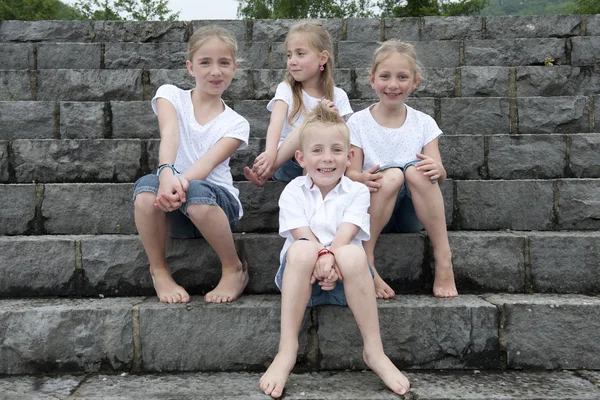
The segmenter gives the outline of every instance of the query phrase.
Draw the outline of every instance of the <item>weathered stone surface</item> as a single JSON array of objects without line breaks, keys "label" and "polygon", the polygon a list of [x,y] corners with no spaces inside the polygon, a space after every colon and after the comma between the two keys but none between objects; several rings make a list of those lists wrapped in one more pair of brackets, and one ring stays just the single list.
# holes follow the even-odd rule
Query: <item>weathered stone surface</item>
[{"label": "weathered stone surface", "polygon": [[286,240],[276,233],[268,234],[262,234],[248,233],[250,234],[236,235],[236,243],[242,255],[248,263],[249,278],[249,282],[245,292],[255,294],[275,293],[276,294],[280,293],[274,282],[275,276],[280,265],[280,253]]},{"label": "weathered stone surface", "polygon": [[236,100],[233,104],[233,109],[249,121],[250,127],[250,138],[266,138],[266,134],[268,127],[271,113],[266,108],[268,101],[266,100]]},{"label": "weathered stone surface", "polygon": [[[230,31],[234,36],[239,45],[244,42],[245,42],[251,38],[246,37],[248,36],[248,25],[246,20],[209,20],[197,20],[191,21],[194,32],[198,29],[203,26],[210,25],[216,25],[224,28]],[[180,15],[181,19],[186,17]]]},{"label": "weathered stone surface", "polygon": [[[288,34],[291,27],[299,21],[291,19],[265,19],[263,20],[255,20],[253,24],[252,37],[252,41],[257,42],[284,42]],[[342,39],[342,19],[316,19],[330,34],[334,42],[338,41]]]},{"label": "weathered stone surface", "polygon": [[129,234],[136,233],[134,222],[132,195],[133,184],[47,184],[45,188],[44,200],[42,208],[42,214],[45,219],[45,226],[47,234]]},{"label": "weathered stone surface", "polygon": [[271,44],[268,42],[238,42],[238,68],[245,69],[257,69],[268,68],[270,67],[269,60],[269,55]]},{"label": "weathered stone surface", "polygon": [[275,94],[278,84],[283,81],[285,74],[285,69],[276,69],[274,70],[255,70],[251,71],[251,75],[253,84],[252,90],[253,98],[263,100],[270,100]]},{"label": "weathered stone surface", "polygon": [[370,71],[370,68],[356,68],[355,73],[356,97],[363,99],[373,99],[373,103],[379,101],[375,92],[372,88],[370,84],[370,79],[369,75]]},{"label": "weathered stone surface", "polygon": [[[0,101],[10,101],[31,100],[32,98],[30,87],[29,71],[7,70],[2,70],[0,73]],[[5,21],[0,21],[4,23]]]},{"label": "weathered stone surface", "polygon": [[510,128],[509,113],[509,100],[506,98],[441,98],[441,119],[439,122],[440,128],[448,135],[460,135],[464,134],[475,135],[483,135],[504,134],[508,133]]},{"label": "weathered stone surface", "polygon": [[600,229],[600,181],[597,179],[572,179],[559,181],[559,227],[563,229],[571,229],[596,230]]},{"label": "weathered stone surface", "polygon": [[600,245],[600,235],[596,232],[559,232],[553,233],[534,232],[527,234],[530,238],[531,280],[535,292],[576,293],[600,293],[600,266],[598,262],[598,256]]},{"label": "weathered stone surface", "polygon": [[[436,107],[435,104],[435,100],[431,98],[411,98],[409,97],[405,103],[410,106],[435,118],[435,111]],[[439,121],[437,121],[439,125]]]},{"label": "weathered stone surface", "polygon": [[105,102],[60,102],[60,132],[61,138],[72,139],[99,139],[103,138],[108,127],[105,125],[108,123],[106,115],[107,113]]},{"label": "weathered stone surface", "polygon": [[9,174],[8,170],[9,166],[8,155],[8,147],[9,143],[7,142],[0,141],[0,181],[3,182],[7,181],[9,178]]},{"label": "weathered stone surface", "polygon": [[287,69],[287,51],[285,43],[280,42],[271,43],[271,55],[269,65],[271,69]]},{"label": "weathered stone surface", "polygon": [[424,17],[421,29],[421,40],[427,41],[430,40],[450,40],[473,39],[482,39],[482,18],[473,16],[462,16],[453,18],[441,17]]},{"label": "weathered stone surface", "polygon": [[460,68],[461,88],[461,95],[465,97],[474,97],[478,96],[491,97],[507,97],[509,94],[509,69],[506,67],[495,67],[491,66],[481,67],[473,67],[467,66]]},{"label": "weathered stone surface", "polygon": [[581,96],[574,96],[572,97],[559,97],[545,98],[541,97],[523,98],[517,98],[518,116],[518,131],[522,134],[555,133],[581,133],[589,131],[588,110],[588,98]]},{"label": "weathered stone surface", "polygon": [[0,379],[0,391],[6,399],[23,400],[27,399],[52,400],[67,398],[83,381],[83,376],[67,375],[61,375],[59,376],[29,376],[7,377]]},{"label": "weathered stone surface", "polygon": [[569,135],[571,143],[570,148],[570,168],[575,177],[580,178],[596,178],[600,177],[600,135],[596,134],[582,134],[580,135]]},{"label": "weathered stone surface", "polygon": [[[595,95],[597,96],[593,97],[595,107],[594,108],[594,116],[598,115],[599,117],[600,115],[600,95]],[[600,131],[600,118],[597,123],[594,119],[594,123],[590,123],[590,130],[593,131]]]},{"label": "weathered stone surface", "polygon": [[344,69],[338,68],[334,70],[333,78],[334,77],[335,86],[340,88],[346,92],[349,97],[353,95],[352,90],[353,92],[353,80],[352,73],[350,69]]},{"label": "weathered stone surface", "polygon": [[379,237],[375,251],[375,264],[380,275],[397,293],[412,293],[430,288],[431,284],[426,273],[424,273],[425,239],[423,235],[419,233],[412,233],[410,234],[384,234]]},{"label": "weathered stone surface", "polygon": [[114,101],[110,103],[112,115],[112,138],[139,138],[143,139],[160,137],[158,122],[157,118],[152,109],[150,101]]},{"label": "weathered stone surface", "polygon": [[55,102],[35,101],[0,101],[0,139],[4,140],[25,139],[47,139],[53,137],[53,131],[55,120]]},{"label": "weathered stone surface", "polygon": [[563,177],[566,165],[566,137],[562,135],[491,135],[489,139],[488,165],[489,177],[495,179],[550,179]]},{"label": "weathered stone surface", "polygon": [[379,46],[379,42],[355,41],[357,42],[341,41],[338,44],[338,56],[337,65],[347,68],[370,68],[372,61],[374,52]]},{"label": "weathered stone surface", "polygon": [[525,236],[510,233],[482,232],[450,232],[449,237],[453,258],[453,267],[455,278],[459,292],[464,290],[473,291],[523,292],[525,288]]},{"label": "weathered stone surface", "polygon": [[187,23],[180,21],[176,22],[158,21],[146,21],[142,22],[124,21],[93,21],[94,41],[99,42],[185,42],[187,39]]},{"label": "weathered stone surface", "polygon": [[97,43],[42,43],[37,45],[37,69],[98,69],[102,67],[101,61],[102,57],[102,53],[101,44]]},{"label": "weathered stone surface", "polygon": [[0,25],[0,38],[5,42],[90,42],[90,27],[88,21],[30,21],[4,20]]},{"label": "weathered stone surface", "polygon": [[63,70],[38,70],[38,100],[60,100],[83,101],[128,100],[142,100],[142,70],[77,70],[65,69]]},{"label": "weathered stone surface", "polygon": [[346,20],[347,26],[347,35],[346,40],[353,41],[379,41],[381,36],[380,20],[371,18],[349,18]]},{"label": "weathered stone surface", "polygon": [[594,15],[586,15],[585,17],[587,21],[586,28],[586,34],[590,36],[600,36],[600,15],[596,14]]},{"label": "weathered stone surface", "polygon": [[[280,296],[242,296],[233,303],[223,304],[208,304],[199,298],[193,298],[189,304],[173,305],[162,304],[154,300],[146,302],[139,306],[140,320],[140,335],[144,370],[153,372],[170,371],[199,371],[262,369],[271,362],[277,351],[280,334]],[[308,331],[310,324],[310,310],[307,309],[300,332],[300,346],[298,360],[301,364],[305,356]],[[193,323],[183,323],[183,321],[193,321]],[[179,328],[173,330],[174,325]]]},{"label": "weathered stone surface", "polygon": [[105,44],[105,67],[108,69],[177,69],[184,68],[185,64],[187,47],[186,43],[174,42],[146,43],[123,43],[113,42]]},{"label": "weathered stone surface", "polygon": [[537,66],[516,67],[516,78],[517,92],[519,97],[552,96],[563,96],[592,95],[597,93],[596,88],[600,86],[600,66],[575,67],[558,65],[553,67]]},{"label": "weathered stone surface", "polygon": [[0,43],[0,69],[5,70],[22,70],[33,69],[34,62],[33,47],[31,44],[5,43]]},{"label": "weathered stone surface", "polygon": [[[403,368],[450,369],[473,368],[497,368],[500,364],[500,348],[498,338],[498,321],[496,307],[474,296],[464,295],[454,299],[437,299],[432,297],[414,296],[407,295],[377,302],[382,340],[387,354],[395,363]],[[322,353],[321,368],[330,369],[349,369],[364,368],[362,356],[362,339],[353,316],[349,308],[327,306],[318,308],[318,329],[319,347]]]},{"label": "weathered stone surface", "polygon": [[600,360],[597,356],[600,352],[600,342],[597,335],[600,330],[600,298],[577,295],[499,295],[491,295],[487,300],[503,308],[506,340],[507,362],[509,368],[566,369],[599,369]]},{"label": "weathered stone surface", "polygon": [[454,200],[453,186],[454,186],[452,179],[447,179],[440,187],[442,195],[444,202],[444,208],[446,220],[447,228],[453,225]]},{"label": "weathered stone surface", "polygon": [[69,282],[75,273],[76,267],[75,263],[76,257],[74,239],[66,237],[37,236],[25,237],[21,236],[11,237],[0,236],[0,274],[4,277],[0,281],[0,297],[18,297],[33,296],[64,295],[73,294],[69,287]]},{"label": "weathered stone surface", "polygon": [[5,327],[0,332],[0,354],[4,354],[0,361],[0,373],[5,374],[14,374],[65,371],[84,371],[88,372],[111,369],[126,369],[131,367],[133,356],[132,329],[132,306],[140,300],[128,298],[95,300],[85,299],[70,300],[56,299],[32,300],[0,300],[0,326]]},{"label": "weathered stone surface", "polygon": [[0,214],[0,235],[20,235],[28,232],[30,228],[29,225],[35,215],[36,199],[36,190],[35,185],[24,185],[4,184],[0,186],[0,209],[3,211]]},{"label": "weathered stone surface", "polygon": [[600,62],[600,36],[594,36],[592,37],[575,37],[571,39],[572,41],[571,64],[575,66],[597,66]]},{"label": "weathered stone surface", "polygon": [[[527,230],[550,230],[552,226],[554,197],[553,193],[552,182],[540,180],[525,180],[521,181],[457,181],[457,195],[456,200],[461,218],[459,224],[461,229],[476,230],[493,230],[504,229]],[[535,207],[525,206],[526,205],[535,205]]]},{"label": "weathered stone surface", "polygon": [[492,39],[529,38],[546,38],[551,37],[556,38],[577,36],[580,35],[580,17],[577,15],[544,15],[542,16],[486,16],[486,24],[485,39]]},{"label": "weathered stone surface", "polygon": [[443,164],[447,172],[448,177],[455,179],[480,179],[484,173],[485,162],[484,151],[484,137],[479,135],[442,135],[439,139],[439,147],[442,158]]},{"label": "weathered stone surface", "polygon": [[404,41],[416,41],[420,40],[420,27],[419,29],[420,18],[385,18],[383,21],[383,41],[394,39]]},{"label": "weathered stone surface", "polygon": [[286,184],[283,182],[269,182],[262,188],[257,187],[249,182],[235,182],[234,185],[240,190],[240,198],[244,211],[244,216],[238,223],[234,229],[237,232],[270,231],[277,231],[278,227],[278,201],[281,193]]},{"label": "weathered stone surface", "polygon": [[460,41],[449,41],[434,41],[414,42],[413,44],[418,55],[419,61],[425,68],[438,68],[442,66],[446,68],[454,68],[460,66]]},{"label": "weathered stone surface", "polygon": [[139,140],[105,140],[101,139],[91,140],[23,140],[12,141],[12,149],[14,156],[14,167],[18,183],[31,181],[48,182],[112,181],[121,182],[133,182],[140,168],[141,144]]},{"label": "weathered stone surface", "polygon": [[534,39],[518,38],[520,39],[484,40],[465,40],[464,59],[465,65],[472,66],[482,66],[493,65],[500,66],[535,65],[543,65],[545,57],[551,57],[556,65],[566,64],[565,40],[552,38]]}]

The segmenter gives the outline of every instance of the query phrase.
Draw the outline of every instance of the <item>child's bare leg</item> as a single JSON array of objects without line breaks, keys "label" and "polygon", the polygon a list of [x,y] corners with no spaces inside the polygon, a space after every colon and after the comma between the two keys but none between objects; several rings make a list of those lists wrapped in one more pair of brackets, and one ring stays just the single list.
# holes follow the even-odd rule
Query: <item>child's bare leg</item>
[{"label": "child's bare leg", "polygon": [[222,276],[217,286],[210,292],[205,295],[205,301],[216,303],[231,302],[241,295],[248,282],[248,274],[247,265],[242,263],[237,254],[228,218],[222,208],[216,205],[198,204],[190,204],[187,208],[188,215],[206,240],[215,251],[222,265]]},{"label": "child's bare leg", "polygon": [[179,285],[173,279],[166,260],[167,227],[166,214],[162,211],[154,207],[156,197],[153,193],[147,192],[142,192],[137,195],[134,202],[135,208],[135,222],[141,240],[150,263],[150,270],[155,290],[161,302],[170,303],[189,302],[190,298],[188,293]]},{"label": "child's bare leg", "polygon": [[430,238],[434,250],[435,270],[435,277],[433,289],[433,293],[435,297],[456,297],[458,294],[455,283],[452,265],[452,256],[449,244],[446,226],[443,198],[438,184],[432,184],[428,177],[424,176],[421,172],[409,167],[405,172],[408,185],[413,201],[416,214]]},{"label": "child's bare leg", "polygon": [[367,257],[369,263],[373,269],[374,275],[374,281],[376,297],[388,299],[393,297],[395,293],[391,287],[382,279],[376,270],[374,260],[374,249],[379,236],[392,215],[398,194],[404,182],[404,176],[402,172],[399,168],[391,168],[380,172],[383,176],[380,180],[381,186],[377,192],[371,193],[371,202],[369,212],[371,216],[370,225],[370,239],[363,244]]},{"label": "child's bare leg", "polygon": [[281,331],[279,349],[278,353],[266,372],[261,378],[259,382],[260,389],[266,394],[276,398],[281,396],[289,375],[295,364],[299,345],[298,336],[303,317],[311,294],[310,278],[316,261],[317,253],[321,247],[312,242],[306,241],[296,241],[288,250],[286,258],[286,267],[283,275],[281,305]]},{"label": "child's bare leg", "polygon": [[366,255],[361,249],[353,245],[349,245],[339,248],[336,252],[336,262],[342,273],[345,293],[348,304],[355,318],[363,339],[364,344],[363,357],[365,362],[384,382],[393,392],[402,395],[409,391],[410,385],[407,379],[397,368],[385,354],[381,340],[377,306],[374,287],[370,282],[371,278],[366,262]]}]

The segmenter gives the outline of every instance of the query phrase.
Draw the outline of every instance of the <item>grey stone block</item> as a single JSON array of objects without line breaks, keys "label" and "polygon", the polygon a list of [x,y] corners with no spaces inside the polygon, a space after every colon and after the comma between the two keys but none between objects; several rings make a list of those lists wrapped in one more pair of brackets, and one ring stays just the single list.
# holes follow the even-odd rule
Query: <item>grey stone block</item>
[{"label": "grey stone block", "polygon": [[338,69],[340,68],[334,70],[333,76],[334,78],[334,85],[339,88],[345,91],[350,98],[353,94],[352,92],[353,90],[353,82],[352,71],[349,69]]},{"label": "grey stone block", "polygon": [[112,138],[139,138],[143,139],[160,137],[159,127],[157,118],[152,109],[150,101],[114,101],[110,103],[112,115]]},{"label": "grey stone block", "polygon": [[451,135],[461,134],[480,135],[505,134],[509,132],[510,127],[509,114],[509,100],[506,98],[441,98],[441,119],[439,122],[440,127],[446,134]]},{"label": "grey stone block", "polygon": [[[144,370],[153,372],[168,371],[200,371],[262,369],[270,362],[277,352],[280,334],[280,304],[278,296],[242,296],[233,303],[223,304],[208,304],[194,297],[189,304],[173,305],[162,304],[155,301],[148,301],[139,306],[140,320],[140,335]],[[307,339],[310,322],[310,312],[307,308],[300,332],[300,348],[298,356],[300,363],[305,356]],[[194,323],[183,323],[187,320]],[[174,325],[179,329],[173,330]]]},{"label": "grey stone block", "polygon": [[252,90],[253,98],[259,100],[270,100],[275,94],[278,84],[284,80],[285,73],[285,69],[277,69],[275,70],[252,70],[251,74],[253,85]]},{"label": "grey stone block", "polygon": [[461,90],[461,95],[465,97],[474,97],[478,96],[491,97],[507,97],[509,94],[509,69],[506,67],[495,67],[491,66],[481,67],[467,67],[460,68]]},{"label": "grey stone block", "polygon": [[470,66],[485,66],[489,65],[504,66],[543,65],[545,57],[551,57],[556,65],[566,64],[565,39],[546,38],[542,39],[531,39],[522,38],[518,39],[486,40],[466,40],[464,51],[464,64]]},{"label": "grey stone block", "polygon": [[238,45],[238,68],[245,69],[261,69],[270,67],[269,60],[269,56],[271,45],[269,42],[240,42]]},{"label": "grey stone block", "polygon": [[45,188],[44,201],[42,207],[42,214],[45,219],[46,234],[131,234],[136,233],[134,221],[133,204],[132,200],[133,184],[46,184]]},{"label": "grey stone block", "polygon": [[36,181],[43,182],[115,181],[120,182],[133,182],[140,168],[141,144],[139,140],[105,140],[101,139],[91,140],[24,140],[14,140],[11,145],[14,156],[14,166],[17,182],[24,182]]},{"label": "grey stone block", "polygon": [[572,43],[571,64],[575,66],[597,66],[600,62],[600,36],[594,36],[592,37],[575,37],[571,39]]},{"label": "grey stone block", "polygon": [[472,135],[442,135],[439,139],[439,149],[442,157],[442,161],[448,176],[454,179],[478,179],[482,177],[485,172],[484,143],[484,137]]},{"label": "grey stone block", "polygon": [[423,235],[419,233],[413,233],[409,234],[384,234],[379,237],[375,251],[375,264],[378,272],[383,279],[398,293],[405,292],[409,292],[413,293],[420,290],[424,286],[431,286],[431,282],[426,281],[427,277],[423,270],[425,250],[425,239]]},{"label": "grey stone block", "polygon": [[559,181],[559,227],[563,229],[596,230],[600,229],[600,203],[598,200],[600,197],[600,181],[597,179],[572,179]]},{"label": "grey stone block", "polygon": [[34,62],[33,47],[31,44],[5,43],[0,43],[0,69],[5,70],[22,70],[33,69]]},{"label": "grey stone block", "polygon": [[[552,228],[554,198],[552,185],[551,181],[524,180],[526,181],[457,181],[457,195],[456,200],[461,218],[459,224],[461,229],[472,230],[496,230],[503,229],[526,230],[548,230]],[[536,205],[532,207],[524,205]]]},{"label": "grey stone block", "polygon": [[249,281],[245,293],[260,294],[271,293],[280,294],[279,290],[273,281],[280,265],[280,253],[286,240],[276,233],[268,234],[258,233],[250,233],[236,236],[236,242],[242,253],[248,263]]},{"label": "grey stone block", "polygon": [[60,132],[61,138],[74,139],[99,139],[103,138],[108,127],[106,125],[108,122],[106,106],[104,102],[60,102]]},{"label": "grey stone block", "polygon": [[585,17],[587,21],[586,28],[586,34],[589,36],[600,36],[600,16],[597,14],[593,15],[586,15]]},{"label": "grey stone block", "polygon": [[29,237],[17,236],[15,237],[0,237],[0,268],[3,278],[0,282],[0,297],[14,297],[60,295],[74,294],[69,283],[76,272],[76,261],[75,246],[73,238],[63,237],[33,236]]},{"label": "grey stone block", "polygon": [[490,178],[497,179],[550,179],[563,177],[566,165],[566,138],[562,135],[494,135],[489,137],[488,168]]},{"label": "grey stone block", "polygon": [[101,44],[97,43],[42,43],[37,45],[37,69],[101,69],[102,50]]},{"label": "grey stone block", "polygon": [[539,292],[572,293],[600,293],[600,265],[598,261],[598,249],[600,245],[600,235],[596,232],[533,232],[528,234],[530,238],[531,279],[534,291]]},{"label": "grey stone block", "polygon": [[446,68],[454,68],[460,66],[460,41],[427,41],[425,42],[417,42],[413,43],[415,47],[420,63],[425,67],[432,68],[437,68],[442,66]]},{"label": "grey stone block", "polygon": [[145,43],[123,43],[113,42],[105,44],[105,67],[108,69],[176,69],[185,68],[185,64],[187,47],[185,43],[175,42]]},{"label": "grey stone block", "polygon": [[588,98],[581,96],[573,96],[571,97],[559,97],[545,98],[541,97],[523,98],[517,98],[518,116],[518,130],[520,134],[559,133],[584,133],[589,131],[588,108]]},{"label": "grey stone block", "polygon": [[[392,361],[402,368],[429,369],[496,368],[500,366],[500,348],[498,338],[498,321],[496,307],[474,296],[464,295],[454,299],[439,299],[407,295],[390,300],[378,302],[379,321],[384,348]],[[320,368],[331,369],[349,369],[364,368],[362,356],[362,339],[353,316],[349,308],[326,306],[318,309],[318,327],[319,347],[323,356]]]},{"label": "grey stone block", "polygon": [[[252,42],[284,42],[292,26],[299,21],[291,19],[265,19],[263,20],[255,20],[253,26]],[[314,21],[319,22],[330,34],[334,43],[342,39],[342,19],[314,19]]]},{"label": "grey stone block", "polygon": [[379,41],[381,36],[381,22],[379,19],[369,18],[349,18],[346,20],[347,28],[347,36],[346,40],[353,41]]},{"label": "grey stone block", "polygon": [[0,325],[5,327],[0,333],[0,351],[4,356],[0,360],[0,371],[4,374],[40,373],[54,371],[80,371],[93,372],[110,369],[116,370],[130,367],[133,359],[132,322],[132,306],[140,300],[127,298],[95,300],[83,299],[71,300],[55,299],[33,300],[0,300]]},{"label": "grey stone block", "polygon": [[271,69],[287,69],[287,58],[286,54],[287,50],[285,44],[280,42],[271,43],[271,54],[270,61],[269,65]]},{"label": "grey stone block", "polygon": [[30,87],[29,71],[7,70],[0,70],[0,101],[11,101],[30,100],[32,99],[32,95]]},{"label": "grey stone block", "polygon": [[[432,98],[410,98],[410,97],[406,100],[406,104],[414,108],[419,111],[423,112],[429,115],[433,118],[435,118],[435,100]],[[438,122],[439,125],[439,121]]]},{"label": "grey stone block", "polygon": [[453,186],[454,186],[452,179],[447,179],[440,187],[440,188],[444,202],[444,208],[446,220],[447,228],[453,225],[454,200]]},{"label": "grey stone block", "polygon": [[342,66],[345,68],[370,68],[371,66],[374,52],[380,44],[376,42],[368,42],[364,41],[360,42],[340,41],[338,44],[338,56],[337,65]]},{"label": "grey stone block", "polygon": [[593,95],[597,92],[596,88],[600,87],[600,66],[575,67],[567,66],[529,66],[529,67],[516,67],[516,80],[517,92],[519,97],[529,97],[542,96],[544,97],[557,96]]},{"label": "grey stone block", "polygon": [[523,292],[525,288],[525,236],[516,234],[496,232],[449,232],[449,239],[453,257],[453,267],[455,278],[459,292],[465,290],[504,292]]},{"label": "grey stone block", "polygon": [[34,101],[2,101],[0,104],[0,139],[4,140],[25,139],[48,139],[53,137],[53,132],[55,121],[55,102]]},{"label": "grey stone block", "polygon": [[473,39],[482,39],[482,18],[475,16],[462,16],[460,17],[424,17],[421,32],[421,40],[427,41],[430,40],[450,40]]},{"label": "grey stone block", "polygon": [[570,148],[570,168],[574,176],[578,178],[596,178],[600,177],[600,136],[596,134],[582,134],[580,135],[569,135],[571,143]]},{"label": "grey stone block", "polygon": [[0,216],[0,235],[20,235],[26,233],[30,230],[29,226],[35,215],[36,199],[36,189],[35,185],[26,185],[4,184],[0,186],[0,209],[2,209]]},{"label": "grey stone block", "polygon": [[119,100],[142,100],[142,70],[73,70],[67,69],[65,70],[38,70],[38,100],[96,101]]},{"label": "grey stone block", "polygon": [[266,134],[268,127],[271,113],[266,108],[268,101],[244,100],[236,100],[233,105],[234,110],[247,119],[250,125],[250,138],[266,138]]},{"label": "grey stone block", "polygon": [[600,352],[600,342],[597,337],[600,327],[600,299],[578,295],[493,295],[486,299],[502,308],[504,313],[507,360],[508,368],[547,369],[598,369],[600,361],[597,356]]},{"label": "grey stone block", "polygon": [[9,175],[8,168],[9,170],[8,152],[8,148],[9,142],[0,142],[0,182],[5,182],[9,179]]},{"label": "grey stone block", "polygon": [[82,376],[68,375],[42,377],[34,376],[26,376],[6,377],[0,380],[0,392],[8,399],[22,399],[33,398],[41,400],[53,400],[61,398],[66,398],[77,389],[84,379]]},{"label": "grey stone block", "polygon": [[420,26],[419,28],[420,18],[386,18],[382,20],[384,25],[383,39],[384,41],[394,39],[402,41],[416,41],[420,40]]},{"label": "grey stone block", "polygon": [[514,15],[512,16],[486,16],[486,24],[485,39],[492,39],[529,38],[556,38],[576,36],[580,35],[580,17],[577,15],[552,15],[534,16]]},{"label": "grey stone block", "polygon": [[269,182],[262,188],[257,187],[249,182],[235,182],[234,185],[240,190],[240,198],[244,211],[244,216],[238,223],[234,229],[237,232],[270,231],[277,231],[278,227],[278,201],[281,193],[286,184],[283,182]]},{"label": "grey stone block", "polygon": [[210,25],[216,25],[224,28],[230,31],[234,36],[239,45],[242,43],[247,41],[248,37],[248,28],[246,20],[195,20],[191,22],[194,30],[195,31],[203,26]]},{"label": "grey stone block", "polygon": [[90,26],[88,21],[27,21],[7,20],[0,23],[0,36],[4,42],[88,42],[91,40],[90,33]]},{"label": "grey stone block", "polygon": [[[594,106],[595,106],[593,110],[595,117],[596,115],[600,116],[600,95],[597,95],[592,98],[594,101]],[[596,122],[590,123],[590,130],[592,130],[596,131],[600,130],[600,119]]]},{"label": "grey stone block", "polygon": [[[379,101],[375,92],[372,88],[370,82],[370,78],[369,74],[370,72],[370,68],[355,68],[355,75],[356,97],[363,99],[373,99],[373,103]],[[354,112],[359,111],[358,109]]]},{"label": "grey stone block", "polygon": [[185,42],[187,39],[187,23],[180,21],[175,22],[159,21],[94,21],[92,26],[94,34],[94,41],[99,42]]}]

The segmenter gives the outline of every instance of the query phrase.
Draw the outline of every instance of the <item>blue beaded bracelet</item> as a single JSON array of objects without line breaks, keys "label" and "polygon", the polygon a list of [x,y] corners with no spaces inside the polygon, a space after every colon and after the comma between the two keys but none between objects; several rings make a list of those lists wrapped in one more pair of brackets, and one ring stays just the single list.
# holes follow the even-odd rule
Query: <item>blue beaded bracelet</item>
[{"label": "blue beaded bracelet", "polygon": [[179,174],[179,172],[173,165],[167,163],[159,165],[157,172],[157,176],[160,176],[161,171],[165,168],[170,168],[175,176],[175,174]]}]

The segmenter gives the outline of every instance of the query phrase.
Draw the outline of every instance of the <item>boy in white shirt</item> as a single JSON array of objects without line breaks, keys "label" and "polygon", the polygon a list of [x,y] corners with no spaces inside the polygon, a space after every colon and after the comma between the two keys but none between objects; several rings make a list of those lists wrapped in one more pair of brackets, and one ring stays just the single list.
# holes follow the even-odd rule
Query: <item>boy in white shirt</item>
[{"label": "boy in white shirt", "polygon": [[306,307],[328,304],[344,306],[348,305],[353,312],[364,341],[363,357],[366,364],[377,373],[387,386],[397,394],[405,394],[410,388],[409,382],[384,353],[380,333],[373,280],[361,242],[368,239],[370,231],[368,210],[370,193],[367,187],[344,176],[351,159],[349,130],[335,109],[331,108],[324,102],[314,108],[300,128],[299,139],[300,145],[295,156],[301,166],[307,171],[307,175],[296,178],[286,186],[280,198],[280,235],[287,238],[281,253],[281,265],[274,281],[282,292],[281,309],[281,332],[279,352],[259,383],[261,390],[275,398],[281,397],[288,377],[295,364],[298,350],[298,335]]}]

